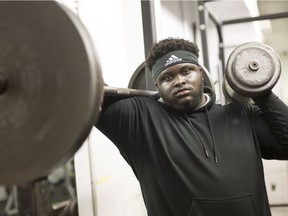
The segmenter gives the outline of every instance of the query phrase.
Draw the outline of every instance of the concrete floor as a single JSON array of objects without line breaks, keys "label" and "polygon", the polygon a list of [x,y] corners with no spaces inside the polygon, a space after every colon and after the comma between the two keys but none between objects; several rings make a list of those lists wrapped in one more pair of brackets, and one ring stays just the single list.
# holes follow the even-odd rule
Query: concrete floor
[{"label": "concrete floor", "polygon": [[272,209],[271,207],[272,216],[287,216],[288,214],[288,207],[273,207]]}]

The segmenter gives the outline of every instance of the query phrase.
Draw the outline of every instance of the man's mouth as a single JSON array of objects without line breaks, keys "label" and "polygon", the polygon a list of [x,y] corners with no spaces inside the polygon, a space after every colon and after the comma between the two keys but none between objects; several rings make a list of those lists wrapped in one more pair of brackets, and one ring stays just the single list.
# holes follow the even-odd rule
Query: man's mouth
[{"label": "man's mouth", "polygon": [[190,89],[184,88],[186,89],[181,89],[177,90],[175,96],[178,97],[188,95],[190,93]]}]

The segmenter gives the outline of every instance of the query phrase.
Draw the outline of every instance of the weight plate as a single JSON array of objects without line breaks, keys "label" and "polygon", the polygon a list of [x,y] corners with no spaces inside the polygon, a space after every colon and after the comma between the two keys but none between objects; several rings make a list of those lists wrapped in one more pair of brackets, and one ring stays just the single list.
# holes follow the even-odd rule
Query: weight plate
[{"label": "weight plate", "polygon": [[2,1],[0,5],[0,73],[2,90],[0,96],[0,184],[16,184],[30,181],[48,175],[52,169],[65,162],[76,152],[85,140],[98,117],[98,109],[102,101],[103,91],[103,82],[101,72],[93,46],[92,42],[86,30],[75,14],[58,2],[50,1]]},{"label": "weight plate", "polygon": [[234,49],[228,58],[225,75],[228,83],[234,91],[244,96],[253,97],[258,96],[272,89],[277,82],[280,76],[281,72],[281,63],[279,55],[270,47],[262,43],[256,42],[250,42],[241,45]]},{"label": "weight plate", "polygon": [[128,88],[135,89],[148,90],[152,91],[156,91],[156,88],[154,84],[154,80],[150,72],[145,70],[145,61],[144,61],[137,67],[130,80],[128,86]]},{"label": "weight plate", "polygon": [[224,79],[222,87],[223,93],[226,99],[229,103],[245,103],[254,104],[254,102],[250,97],[246,97],[237,93],[231,88],[227,82],[227,79]]}]

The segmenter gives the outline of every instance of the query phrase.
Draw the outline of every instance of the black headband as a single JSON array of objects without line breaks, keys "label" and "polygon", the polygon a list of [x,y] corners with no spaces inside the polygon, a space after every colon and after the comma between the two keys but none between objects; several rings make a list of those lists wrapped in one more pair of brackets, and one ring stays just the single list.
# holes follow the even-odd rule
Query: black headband
[{"label": "black headband", "polygon": [[197,56],[192,53],[192,52],[184,50],[174,50],[165,54],[164,56],[160,57],[152,67],[152,75],[154,79],[155,80],[161,72],[167,68],[177,64],[184,63],[191,63],[195,64],[199,66],[199,64]]}]

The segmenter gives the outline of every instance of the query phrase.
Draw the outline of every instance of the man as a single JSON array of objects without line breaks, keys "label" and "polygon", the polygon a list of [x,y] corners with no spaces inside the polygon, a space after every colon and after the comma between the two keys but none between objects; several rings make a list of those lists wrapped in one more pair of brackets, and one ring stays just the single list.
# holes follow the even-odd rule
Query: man
[{"label": "man", "polygon": [[265,185],[261,158],[272,159],[288,159],[288,108],[280,99],[271,92],[255,99],[256,106],[249,104],[233,103],[225,105],[215,104],[215,93],[203,84],[203,71],[198,61],[199,51],[196,44],[180,38],[168,38],[154,44],[146,61],[146,66],[151,72],[159,93],[151,97],[136,97],[120,100],[112,104],[105,104],[99,120],[97,126],[118,148],[125,159],[130,165],[139,181],[147,210],[149,216],[271,216]]}]

